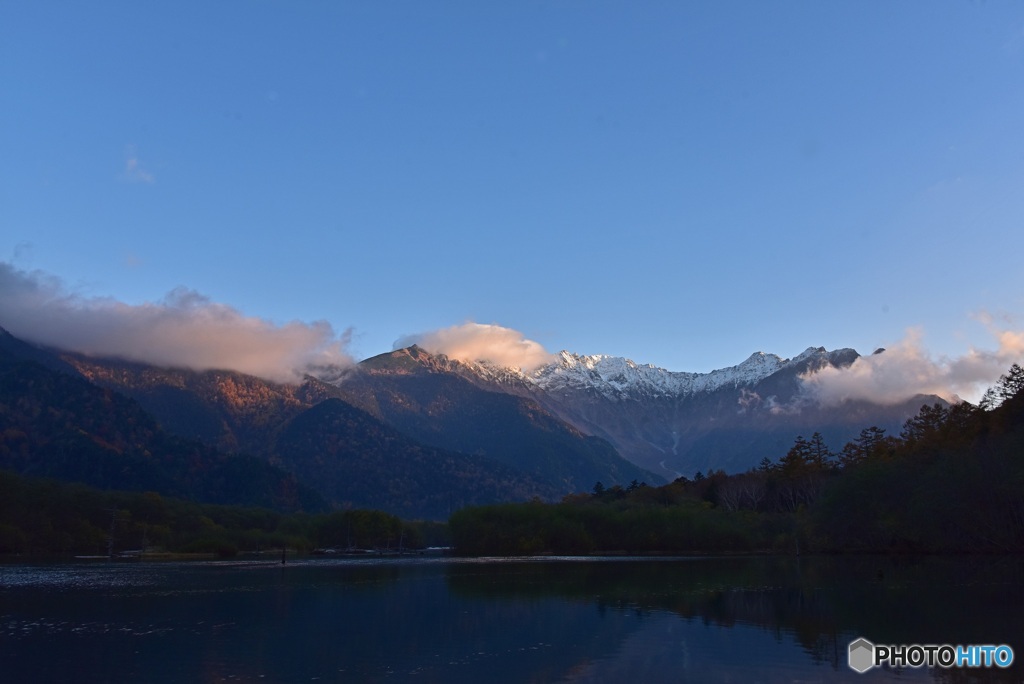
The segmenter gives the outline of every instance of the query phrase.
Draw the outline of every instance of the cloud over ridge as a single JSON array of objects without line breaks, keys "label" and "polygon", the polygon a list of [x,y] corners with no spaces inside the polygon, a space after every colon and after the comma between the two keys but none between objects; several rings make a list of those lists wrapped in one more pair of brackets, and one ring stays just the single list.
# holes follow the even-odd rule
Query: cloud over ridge
[{"label": "cloud over ridge", "polygon": [[28,273],[0,261],[0,324],[15,336],[44,345],[95,356],[108,356],[162,366],[183,367],[199,370],[220,369],[233,370],[280,382],[300,381],[303,373],[323,367],[350,365],[353,361],[345,350],[348,334],[338,335],[327,321],[308,323],[294,321],[280,326],[264,319],[248,316],[228,305],[217,303],[193,290],[178,287],[160,301],[131,305],[110,298],[85,297],[69,292],[59,279],[37,271]]},{"label": "cloud over ridge", "polygon": [[909,329],[904,339],[880,353],[861,357],[845,368],[828,367],[800,376],[804,389],[825,405],[834,406],[848,400],[861,400],[884,404],[897,404],[919,395],[937,395],[949,401],[957,401],[962,397],[977,397],[1014,363],[1019,363],[1024,356],[1024,332],[995,329],[986,316],[986,323],[998,347],[994,351],[971,348],[962,356],[932,358],[922,344],[923,333],[918,329]]},{"label": "cloud over ridge", "polygon": [[528,373],[554,360],[554,356],[538,343],[525,338],[524,334],[516,330],[493,324],[481,324],[473,322],[467,322],[462,324],[427,332],[403,336],[394,343],[393,348],[398,349],[416,344],[432,353],[440,353],[457,360],[473,362],[486,362],[506,367],[517,367]]},{"label": "cloud over ridge", "polygon": [[[276,323],[258,317],[248,316],[232,306],[216,302],[196,291],[181,286],[154,303],[128,304],[112,298],[84,296],[69,289],[60,279],[40,271],[24,271],[0,260],[0,325],[16,336],[39,344],[95,356],[116,357],[160,366],[233,370],[281,382],[298,382],[306,372],[317,374],[331,368],[346,367],[354,362],[347,350],[350,331],[337,332],[327,321]],[[825,367],[801,377],[805,397],[833,407],[852,400],[895,405],[919,395],[937,395],[953,402],[962,396],[974,401],[1014,363],[1024,363],[1024,331],[997,327],[989,315],[978,316],[992,337],[992,349],[972,348],[957,357],[933,357],[923,345],[923,331],[911,328],[901,340],[882,353],[861,357],[846,368]],[[539,343],[526,338],[523,333],[501,325],[471,322],[405,336],[394,342],[395,349],[417,344],[429,351],[460,360],[520,368],[527,374],[557,359]]]}]

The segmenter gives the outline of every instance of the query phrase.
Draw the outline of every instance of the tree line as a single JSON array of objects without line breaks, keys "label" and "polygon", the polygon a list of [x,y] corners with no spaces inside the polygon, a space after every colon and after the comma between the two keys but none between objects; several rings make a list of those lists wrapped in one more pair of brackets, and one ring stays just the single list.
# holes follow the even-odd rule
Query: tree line
[{"label": "tree line", "polygon": [[405,520],[381,511],[354,509],[315,514],[285,513],[266,508],[205,504],[164,496],[154,492],[105,491],[83,485],[27,477],[7,471],[0,471],[0,554],[117,555],[129,552],[235,555],[239,553],[286,549],[305,554],[317,549],[394,551],[418,549],[447,543],[443,524]]}]

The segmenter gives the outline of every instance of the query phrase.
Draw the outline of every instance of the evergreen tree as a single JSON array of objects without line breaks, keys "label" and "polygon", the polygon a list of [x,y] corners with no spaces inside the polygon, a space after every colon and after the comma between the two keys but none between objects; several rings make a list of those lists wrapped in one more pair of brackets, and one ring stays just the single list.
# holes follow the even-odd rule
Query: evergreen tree
[{"label": "evergreen tree", "polygon": [[923,404],[918,414],[905,422],[900,437],[907,442],[919,442],[938,435],[949,417],[948,410],[938,402],[930,406]]},{"label": "evergreen tree", "polygon": [[798,436],[794,444],[780,461],[779,466],[784,476],[793,477],[801,475],[806,472],[811,461],[812,451],[812,444],[802,436]]},{"label": "evergreen tree", "polygon": [[876,426],[872,426],[861,431],[859,436],[845,445],[840,456],[840,462],[843,467],[851,466],[871,458],[884,442],[885,436],[885,430]]},{"label": "evergreen tree", "polygon": [[814,432],[808,446],[808,464],[813,470],[824,471],[832,467],[834,460],[834,456],[824,441],[823,436],[818,432]]},{"label": "evergreen tree", "polygon": [[980,409],[991,410],[1000,406],[1007,400],[1020,394],[1024,387],[1024,368],[1015,363],[1011,367],[1006,374],[1001,375],[996,385],[988,389],[980,403]]}]

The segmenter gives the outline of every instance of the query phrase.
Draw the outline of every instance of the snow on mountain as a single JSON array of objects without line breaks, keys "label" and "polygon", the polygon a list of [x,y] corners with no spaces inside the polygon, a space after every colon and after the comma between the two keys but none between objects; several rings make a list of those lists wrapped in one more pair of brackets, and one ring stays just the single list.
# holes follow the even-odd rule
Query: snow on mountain
[{"label": "snow on mountain", "polygon": [[759,351],[737,365],[705,373],[677,372],[609,355],[581,355],[562,350],[549,364],[533,371],[507,367],[495,362],[454,360],[413,347],[362,363],[371,375],[378,366],[407,373],[406,366],[432,373],[455,373],[486,391],[506,393],[531,400],[585,434],[608,440],[623,458],[659,476],[672,479],[683,473],[721,469],[737,473],[757,465],[764,457],[777,458],[786,453],[797,435],[821,432],[833,446],[852,439],[868,424],[895,432],[921,405],[878,406],[863,402],[838,407],[821,405],[812,393],[805,392],[802,377],[826,367],[848,368],[860,355],[853,349],[828,350],[813,346],[790,359]]},{"label": "snow on mountain", "polygon": [[528,374],[518,369],[501,367],[484,362],[472,364],[480,375],[499,382],[519,382],[535,386],[547,392],[574,391],[594,392],[612,400],[619,400],[628,398],[681,397],[728,387],[736,388],[754,385],[783,369],[796,366],[808,361],[822,365],[829,363],[830,356],[847,350],[829,353],[820,347],[811,347],[792,359],[783,359],[777,355],[757,352],[738,365],[711,371],[707,373],[674,372],[649,364],[638,364],[630,359],[605,355],[580,355],[562,350],[557,356],[557,361]]}]

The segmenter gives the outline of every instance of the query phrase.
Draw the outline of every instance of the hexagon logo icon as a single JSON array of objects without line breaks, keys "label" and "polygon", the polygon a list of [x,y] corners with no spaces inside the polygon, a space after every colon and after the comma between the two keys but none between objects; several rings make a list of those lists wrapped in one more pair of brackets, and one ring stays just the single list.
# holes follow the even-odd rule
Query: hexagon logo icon
[{"label": "hexagon logo icon", "polygon": [[850,668],[859,673],[863,673],[870,669],[874,666],[874,644],[864,638],[860,638],[850,643],[848,649],[848,663]]}]

